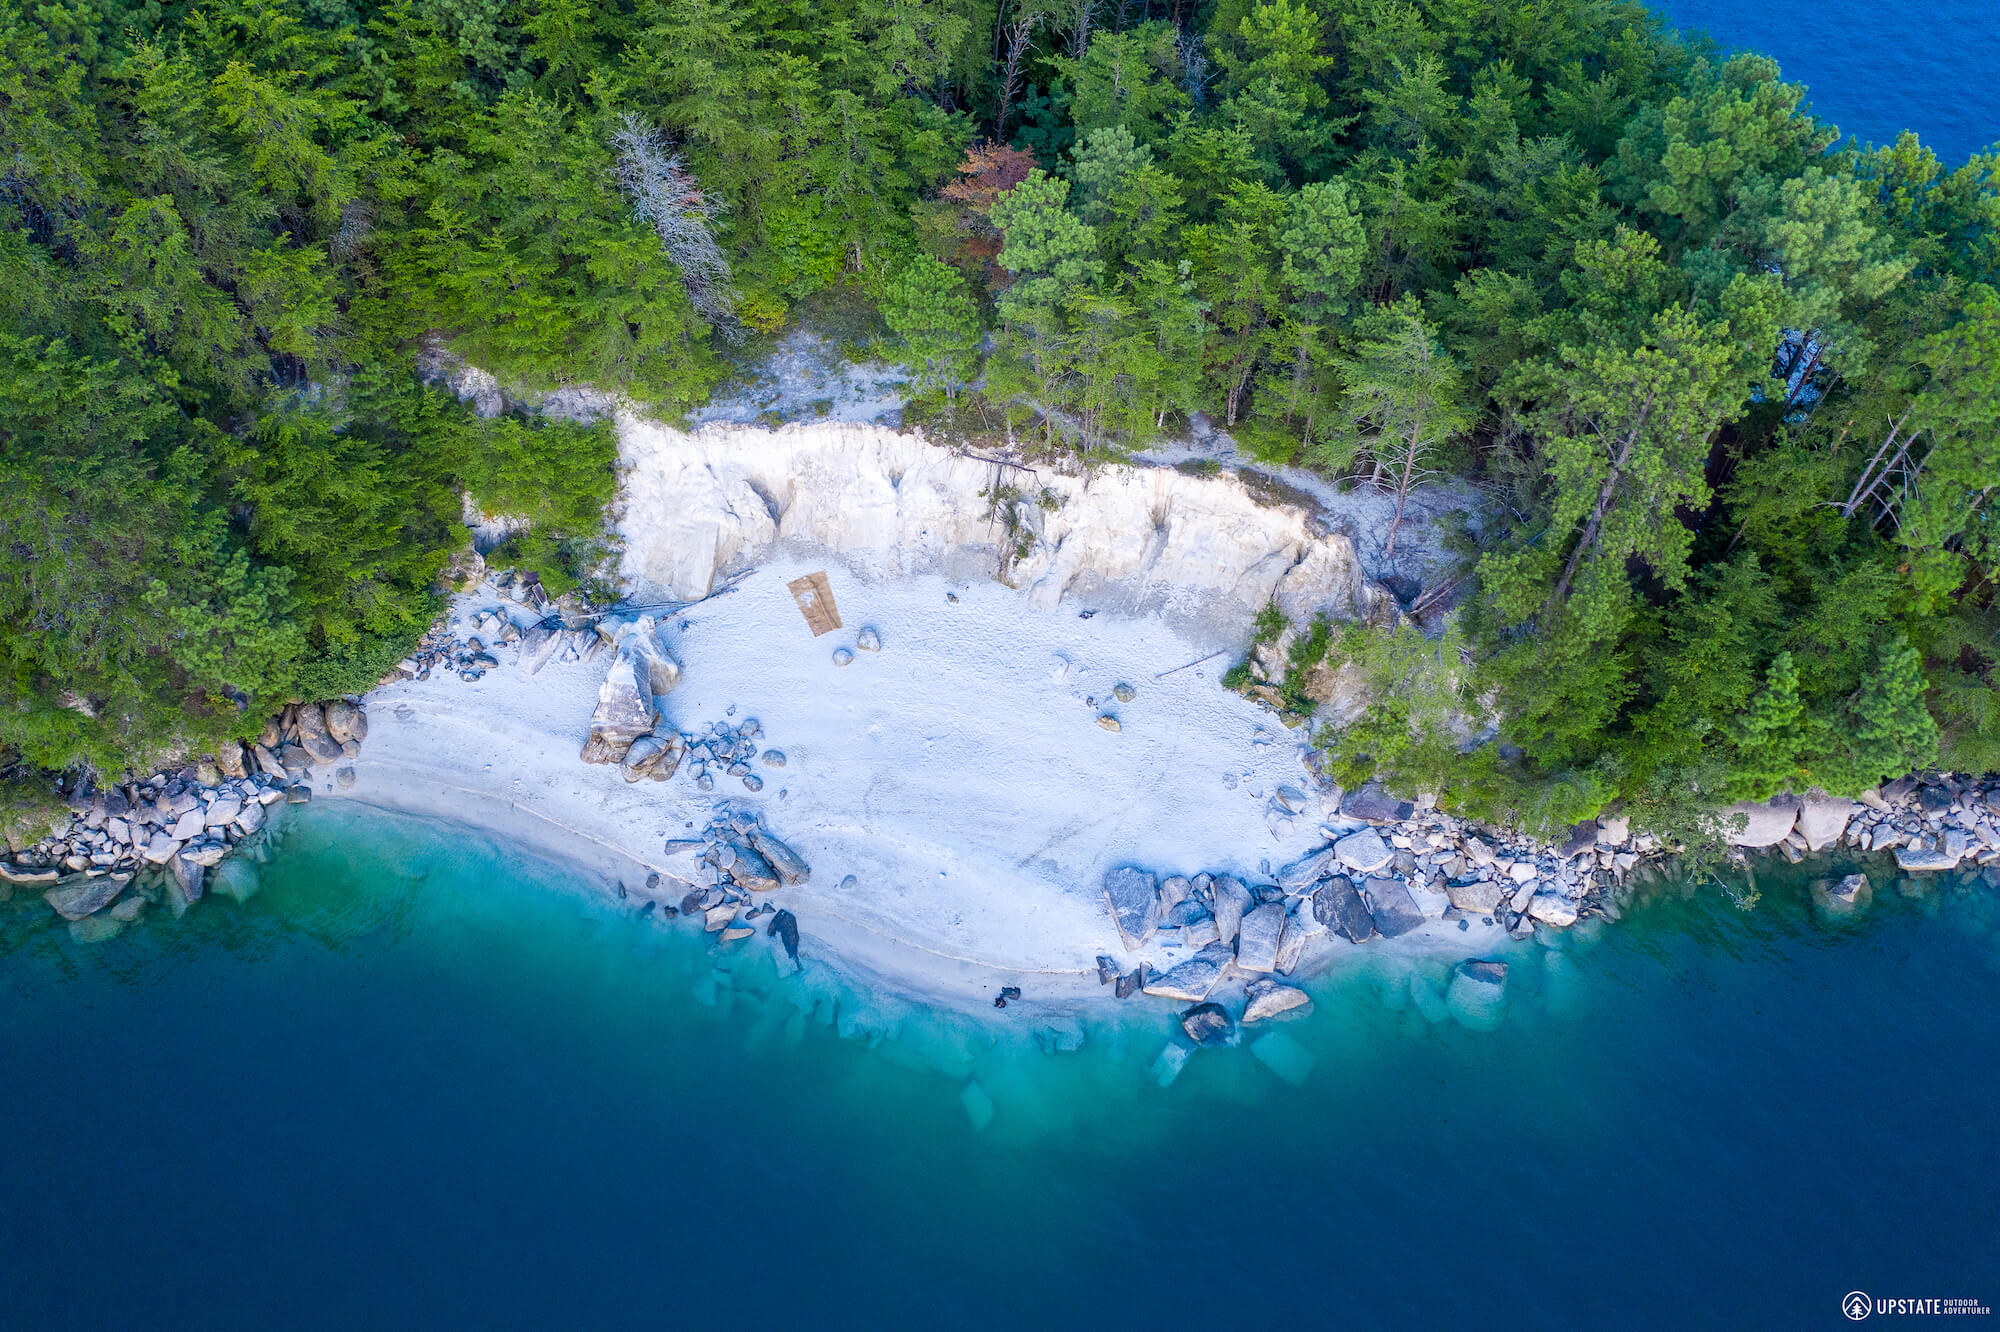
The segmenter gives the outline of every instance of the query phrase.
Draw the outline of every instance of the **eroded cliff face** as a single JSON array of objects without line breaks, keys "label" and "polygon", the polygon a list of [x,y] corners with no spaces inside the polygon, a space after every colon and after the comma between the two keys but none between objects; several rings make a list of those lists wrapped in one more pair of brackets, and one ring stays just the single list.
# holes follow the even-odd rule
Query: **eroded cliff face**
[{"label": "eroded cliff face", "polygon": [[1260,503],[1234,474],[1195,476],[1164,467],[1105,465],[1084,476],[1002,466],[927,442],[919,436],[869,425],[712,426],[689,433],[621,412],[617,427],[624,466],[622,571],[634,593],[688,600],[705,594],[718,574],[751,562],[782,542],[806,543],[840,553],[865,574],[884,577],[942,570],[956,576],[1000,576],[1046,609],[1083,596],[1132,610],[1243,617],[1274,599],[1295,623],[1323,611],[1340,620],[1395,621],[1394,597],[1364,575],[1351,542],[1342,534],[1318,532],[1302,508]]}]

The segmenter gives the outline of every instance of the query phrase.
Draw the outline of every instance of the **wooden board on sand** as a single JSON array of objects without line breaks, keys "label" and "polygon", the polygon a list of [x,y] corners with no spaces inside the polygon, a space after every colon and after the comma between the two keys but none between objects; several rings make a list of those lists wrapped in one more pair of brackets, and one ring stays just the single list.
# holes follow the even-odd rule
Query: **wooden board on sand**
[{"label": "wooden board on sand", "polygon": [[836,604],[824,570],[792,580],[788,587],[815,637],[843,627]]}]

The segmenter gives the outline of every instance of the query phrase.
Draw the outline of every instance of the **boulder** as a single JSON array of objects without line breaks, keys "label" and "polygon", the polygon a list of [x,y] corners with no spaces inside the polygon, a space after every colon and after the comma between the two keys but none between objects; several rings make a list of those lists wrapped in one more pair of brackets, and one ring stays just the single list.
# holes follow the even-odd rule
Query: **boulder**
[{"label": "boulder", "polygon": [[1803,800],[1799,809],[1795,831],[1804,839],[1807,851],[1816,852],[1839,841],[1851,820],[1860,807],[1857,801],[1827,796],[1818,792],[1811,792]]},{"label": "boulder", "polygon": [[243,803],[241,799],[232,795],[219,798],[208,805],[202,815],[205,826],[212,828],[232,823],[238,819],[243,809]]},{"label": "boulder", "polygon": [[1204,1002],[1221,979],[1226,965],[1232,960],[1230,950],[1220,944],[1209,946],[1165,972],[1147,977],[1142,987],[1143,992],[1149,995],[1193,1003]]},{"label": "boulder", "polygon": [[1325,932],[1312,915],[1309,904],[1300,898],[1293,903],[1293,909],[1286,914],[1276,956],[1276,972],[1289,975],[1296,971],[1303,960],[1310,937]]},{"label": "boulder", "polygon": [[262,828],[266,820],[266,805],[260,800],[254,800],[245,804],[237,816],[235,826],[241,834],[247,835],[255,832]]},{"label": "boulder", "polygon": [[300,707],[298,714],[298,742],[316,761],[329,762],[345,757],[341,744],[329,731],[321,704],[309,703]]},{"label": "boulder", "polygon": [[1543,890],[1535,893],[1529,902],[1526,914],[1536,921],[1556,927],[1566,927],[1574,924],[1577,918],[1576,904],[1569,899],[1553,890]]},{"label": "boulder", "polygon": [[633,664],[639,686],[657,699],[670,694],[677,688],[681,673],[680,667],[666,651],[659,638],[654,620],[643,614],[632,625],[618,647],[621,657]]},{"label": "boulder", "polygon": [[1285,915],[1283,907],[1275,902],[1256,907],[1242,917],[1235,963],[1241,970],[1267,973],[1276,969],[1279,946],[1284,928]]},{"label": "boulder", "polygon": [[367,716],[360,707],[342,700],[336,700],[325,705],[324,714],[327,729],[332,738],[344,745],[349,742],[360,743],[367,737]]},{"label": "boulder", "polygon": [[1104,714],[1097,717],[1097,724],[1103,729],[1110,732],[1120,732],[1122,728],[1120,721],[1114,715]]},{"label": "boulder", "polygon": [[589,734],[580,756],[585,763],[620,763],[635,741],[653,730],[656,718],[652,695],[641,687],[638,671],[630,658],[621,656],[612,666],[599,690],[597,705],[591,720]]},{"label": "boulder", "polygon": [[[1721,811],[1722,826],[1731,845],[1749,848],[1764,848],[1776,845],[1792,832],[1797,822],[1801,802],[1794,795],[1780,795],[1767,802],[1738,802]],[[1739,817],[1742,821],[1742,828],[1736,827]]]},{"label": "boulder", "polygon": [[1613,847],[1622,846],[1630,837],[1630,820],[1628,816],[1619,815],[1615,816],[1600,816],[1596,824],[1596,841],[1601,846]]},{"label": "boulder", "polygon": [[1375,936],[1377,929],[1370,911],[1350,879],[1344,876],[1335,876],[1322,882],[1313,894],[1312,911],[1319,922],[1355,943],[1359,943]]},{"label": "boulder", "polygon": [[1493,914],[1499,907],[1505,891],[1503,884],[1495,880],[1474,880],[1462,882],[1447,880],[1446,893],[1452,907],[1483,915]]},{"label": "boulder", "polygon": [[203,813],[198,807],[181,814],[176,818],[168,832],[175,839],[185,841],[200,835],[206,825]]},{"label": "boulder", "polygon": [[[652,777],[664,780],[671,777],[678,767],[681,742],[678,733],[663,737],[654,732],[636,738],[627,750],[620,764],[622,777],[629,783]],[[667,770],[663,773],[659,770],[663,767]]]},{"label": "boulder", "polygon": [[1158,926],[1159,912],[1154,875],[1130,866],[1115,868],[1106,874],[1103,885],[1103,893],[1123,942],[1128,949],[1140,948],[1151,938]]},{"label": "boulder", "polygon": [[1594,820],[1587,820],[1576,824],[1559,850],[1559,859],[1570,860],[1594,850],[1600,840],[1598,823]]},{"label": "boulder", "polygon": [[758,828],[753,828],[748,835],[752,844],[770,865],[783,885],[794,886],[806,882],[810,875],[810,866],[803,858],[785,843]]},{"label": "boulder", "polygon": [[779,887],[781,882],[770,862],[756,849],[744,842],[733,842],[728,845],[735,856],[728,868],[732,879],[738,886],[754,892],[772,891]]},{"label": "boulder", "polygon": [[1377,929],[1384,937],[1392,938],[1407,933],[1421,925],[1425,918],[1403,881],[1397,878],[1371,877],[1365,881],[1361,890]]},{"label": "boulder", "polygon": [[1252,905],[1254,899],[1246,887],[1232,876],[1218,876],[1214,881],[1212,889],[1215,904],[1213,912],[1220,942],[1225,945],[1233,946],[1238,938],[1244,914]]},{"label": "boulder", "polygon": [[1850,874],[1838,880],[1819,880],[1812,885],[1812,895],[1816,906],[1825,914],[1831,916],[1848,916],[1866,908],[1872,899],[1872,886],[1866,874]]},{"label": "boulder", "polygon": [[1346,869],[1358,874],[1372,874],[1388,866],[1394,859],[1394,851],[1374,829],[1366,829],[1341,838],[1334,846],[1337,858]]},{"label": "boulder", "polygon": [[1372,782],[1345,794],[1340,803],[1340,812],[1347,817],[1378,823],[1398,823],[1408,820],[1414,813],[1414,805],[1391,796],[1378,784]]},{"label": "boulder", "polygon": [[205,867],[189,855],[181,854],[174,856],[170,863],[173,885],[183,906],[190,906],[202,897],[206,873]]},{"label": "boulder", "polygon": [[519,641],[518,667],[525,674],[532,676],[538,673],[554,655],[566,636],[556,627],[537,622],[522,632]]},{"label": "boulder", "polygon": [[76,921],[97,912],[112,902],[124,885],[124,881],[107,875],[49,889],[43,893],[44,900],[60,915],[67,920]]},{"label": "boulder", "polygon": [[1217,1003],[1203,1002],[1181,1013],[1180,1023],[1189,1038],[1202,1047],[1223,1047],[1235,1044],[1237,1034],[1235,1024],[1226,1010]]},{"label": "boulder", "polygon": [[1927,848],[1920,845],[1896,847],[1895,854],[1898,867],[1909,872],[1936,872],[1954,870],[1962,857],[1942,848]]},{"label": "boulder", "polygon": [[[1188,901],[1192,886],[1191,882],[1186,876],[1174,875],[1161,880],[1158,889],[1158,898],[1163,913],[1170,913]],[[1171,923],[1182,926],[1194,917],[1187,916]],[[1167,916],[1163,914],[1163,922]]]},{"label": "boulder", "polygon": [[303,746],[288,743],[281,746],[277,752],[278,770],[271,775],[277,776],[296,777],[307,775],[313,764],[313,757]]},{"label": "boulder", "polygon": [[1291,893],[1300,893],[1320,879],[1339,871],[1341,864],[1335,847],[1329,846],[1286,867],[1279,872],[1278,885]]},{"label": "boulder", "polygon": [[221,775],[225,778],[234,780],[246,777],[248,772],[245,750],[240,744],[232,741],[223,743],[216,755],[216,764]]},{"label": "boulder", "polygon": [[1468,960],[1458,964],[1446,995],[1446,1003],[1453,1016],[1466,1026],[1481,1030],[1490,1029],[1498,1024],[1504,1000],[1504,983],[1507,969],[1504,963],[1481,960]]},{"label": "boulder", "polygon": [[857,650],[865,652],[879,652],[881,648],[881,639],[876,629],[871,626],[865,626],[858,632],[855,646]]},{"label": "boulder", "polygon": [[142,853],[145,859],[156,864],[164,864],[178,854],[183,843],[164,832],[154,833],[143,849]]},{"label": "boulder", "polygon": [[704,930],[708,933],[717,933],[729,926],[734,921],[737,911],[736,905],[723,903],[707,908],[704,914]]},{"label": "boulder", "polygon": [[1242,1020],[1246,1024],[1262,1021],[1284,1013],[1297,1011],[1302,1015],[1311,1011],[1312,1003],[1310,998],[1302,989],[1281,984],[1268,978],[1260,978],[1251,982],[1247,989],[1248,1001]]}]

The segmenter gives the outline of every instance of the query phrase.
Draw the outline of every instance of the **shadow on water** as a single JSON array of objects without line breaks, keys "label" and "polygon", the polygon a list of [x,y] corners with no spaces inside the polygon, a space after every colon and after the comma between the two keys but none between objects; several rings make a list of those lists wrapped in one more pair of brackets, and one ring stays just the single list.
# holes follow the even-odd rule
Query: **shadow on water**
[{"label": "shadow on water", "polygon": [[897,1326],[1008,1318],[1075,1327],[1114,1317],[1296,1318],[1406,1327],[1474,1316],[1486,1325],[1798,1325],[1825,1320],[1850,1288],[1986,1298],[2000,1216],[1992,1197],[2000,894],[1975,876],[1908,885],[1874,863],[1875,900],[1858,920],[1826,920],[1808,888],[1834,864],[1760,869],[1761,903],[1745,913],[1717,890],[1663,885],[1617,924],[1509,947],[1504,1003],[1483,1009],[1452,989],[1452,959],[1358,951],[1314,985],[1315,1011],[1231,1050],[1199,1052],[1162,1088],[1172,1009],[1135,1001],[1077,1021],[1018,1004],[996,1020],[938,1013],[788,966],[762,935],[726,953],[686,923],[642,919],[566,871],[452,827],[349,809],[311,808],[284,821],[221,896],[178,919],[156,909],[112,939],[86,946],[26,895],[0,907],[0,993],[6,996],[0,1232],[18,1324],[347,1325],[393,1307],[402,1321],[548,1326],[668,1315],[698,1325],[819,1317],[836,1325]]}]

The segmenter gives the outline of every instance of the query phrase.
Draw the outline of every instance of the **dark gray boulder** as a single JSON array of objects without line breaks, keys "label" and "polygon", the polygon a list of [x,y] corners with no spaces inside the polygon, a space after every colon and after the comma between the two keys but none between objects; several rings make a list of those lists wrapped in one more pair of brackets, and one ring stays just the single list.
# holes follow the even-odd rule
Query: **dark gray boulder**
[{"label": "dark gray boulder", "polygon": [[49,889],[42,895],[52,908],[67,920],[76,921],[88,916],[110,904],[124,885],[124,879],[103,876]]},{"label": "dark gray boulder", "polygon": [[1419,927],[1426,919],[1402,879],[1375,877],[1365,880],[1362,891],[1378,931],[1385,937],[1396,937]]},{"label": "dark gray boulder", "polygon": [[1359,943],[1376,936],[1377,930],[1371,913],[1350,879],[1345,876],[1334,876],[1322,882],[1314,892],[1311,909],[1316,920],[1355,943]]},{"label": "dark gray boulder", "polygon": [[1211,1048],[1235,1045],[1237,1035],[1236,1024],[1227,1011],[1219,1003],[1205,1002],[1188,1009],[1180,1015],[1181,1027],[1196,1045]]},{"label": "dark gray boulder", "polygon": [[1407,820],[1414,814],[1414,805],[1391,796],[1377,784],[1372,782],[1345,794],[1341,802],[1341,812],[1344,816],[1376,823],[1399,823]]}]

